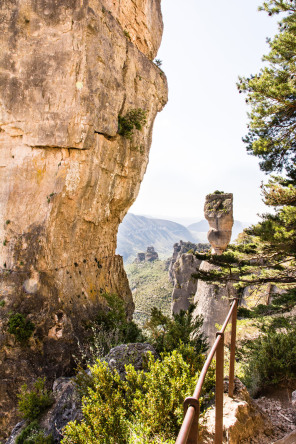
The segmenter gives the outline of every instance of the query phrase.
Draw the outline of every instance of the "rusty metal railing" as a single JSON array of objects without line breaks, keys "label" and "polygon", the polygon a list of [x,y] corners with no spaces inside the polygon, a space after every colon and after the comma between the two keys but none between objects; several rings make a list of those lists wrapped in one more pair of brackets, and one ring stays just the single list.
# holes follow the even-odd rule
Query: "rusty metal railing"
[{"label": "rusty metal railing", "polygon": [[223,390],[224,368],[224,333],[230,319],[232,319],[230,355],[229,376],[229,388],[228,393],[230,397],[233,397],[234,385],[235,346],[236,340],[236,327],[238,299],[234,299],[228,314],[220,331],[216,333],[216,338],[201,372],[194,392],[192,397],[186,398],[184,402],[184,418],[183,423],[175,444],[198,444],[198,428],[200,408],[199,399],[206,374],[213,358],[216,352],[216,377],[215,400],[215,444],[222,444],[223,434]]}]

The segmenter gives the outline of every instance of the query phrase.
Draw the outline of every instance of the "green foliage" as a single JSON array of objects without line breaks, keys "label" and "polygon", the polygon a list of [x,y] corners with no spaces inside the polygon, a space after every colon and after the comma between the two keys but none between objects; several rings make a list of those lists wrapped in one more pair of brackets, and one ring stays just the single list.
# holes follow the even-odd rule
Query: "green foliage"
[{"label": "green foliage", "polygon": [[5,300],[3,299],[1,300],[0,301],[0,307],[4,307],[5,305]]},{"label": "green foliage", "polygon": [[126,30],[124,30],[124,34],[127,39],[131,40],[131,37],[128,31]]},{"label": "green foliage", "polygon": [[132,290],[136,289],[133,293],[133,298],[135,305],[135,310],[133,318],[138,325],[143,328],[143,327],[150,316],[151,309],[156,305],[164,314],[169,316],[171,312],[171,297],[173,286],[168,279],[168,272],[166,266],[166,261],[157,260],[159,261],[149,262],[141,264],[128,264],[125,268],[129,281],[130,287]]},{"label": "green foliage", "polygon": [[182,310],[178,313],[173,314],[172,318],[163,314],[158,308],[152,307],[150,320],[146,323],[145,327],[149,334],[149,341],[159,353],[164,352],[171,352],[176,349],[182,344],[188,344],[194,347],[197,354],[205,352],[208,348],[207,340],[203,333],[200,330],[204,321],[201,316],[193,317],[193,312],[195,307],[192,303],[187,311]]},{"label": "green foliage", "polygon": [[243,318],[257,318],[271,315],[277,313],[283,313],[291,310],[295,306],[296,302],[296,289],[292,289],[282,294],[274,294],[272,297],[272,302],[268,305],[263,304],[259,304],[250,309],[243,307],[238,307],[238,317]]},{"label": "green foliage", "polygon": [[132,109],[127,112],[125,116],[119,115],[118,118],[118,134],[128,139],[131,139],[134,133],[134,130],[141,130],[147,121],[147,112],[140,108]]},{"label": "green foliage", "polygon": [[25,343],[31,336],[35,328],[35,326],[31,321],[26,319],[23,314],[19,313],[15,313],[10,316],[8,322],[8,331],[9,333],[14,335],[17,340],[21,343]]},{"label": "green foliage", "polygon": [[162,60],[158,59],[155,59],[154,63],[159,67],[163,66],[162,65]]},{"label": "green foliage", "polygon": [[[116,344],[112,344],[112,346],[125,343],[143,342],[145,339],[139,327],[135,323],[134,321],[127,321],[125,309],[124,302],[121,298],[114,294],[104,294],[103,296],[107,303],[107,309],[100,311],[97,315],[95,319],[95,326],[99,327],[103,331],[106,333],[111,332],[117,332]],[[105,353],[106,349],[102,352]]]},{"label": "green foliage", "polygon": [[296,6],[294,1],[281,1],[274,0],[264,3],[263,9],[271,15],[283,12],[289,12],[279,23],[279,32],[273,40],[269,40],[270,52],[262,59],[268,64],[259,73],[248,78],[240,78],[238,85],[239,91],[248,93],[246,101],[250,104],[251,110],[249,117],[249,132],[244,140],[247,144],[247,150],[252,154],[262,159],[260,166],[266,172],[281,170],[283,166],[289,169],[294,169],[295,159],[295,119],[296,97],[295,68],[296,32]]},{"label": "green foliage", "polygon": [[[145,370],[136,371],[132,365],[126,366],[126,378],[123,382],[116,371],[112,372],[105,363],[98,361],[91,369],[93,380],[93,384],[84,398],[82,408],[84,418],[79,425],[76,421],[68,424],[64,430],[63,444],[85,444],[97,442],[103,444],[141,442],[154,443],[169,442],[175,437],[183,419],[183,412],[182,403],[184,398],[192,394],[197,380],[197,371],[203,363],[199,362],[198,369],[192,361],[186,362],[181,354],[176,350],[170,354],[163,356],[163,361],[155,361],[154,357],[150,354]],[[212,388],[214,381],[213,370],[211,370],[206,381],[207,389]],[[187,346],[187,355],[192,357],[195,353],[193,349]],[[145,436],[145,440],[140,441],[141,436]]]},{"label": "green foliage", "polygon": [[51,406],[54,400],[51,393],[45,387],[45,378],[38,378],[35,383],[32,390],[28,390],[27,384],[22,385],[21,392],[18,396],[19,399],[18,404],[18,409],[24,419],[32,421],[39,417],[49,406]]},{"label": "green foliage", "polygon": [[16,444],[53,444],[53,440],[52,435],[45,436],[43,431],[40,428],[37,421],[33,421],[17,436],[16,440]]},{"label": "green foliage", "polygon": [[79,368],[86,365],[84,364],[94,364],[98,358],[103,357],[109,352],[111,348],[123,343],[144,342],[146,339],[141,330],[134,321],[127,321],[124,302],[121,298],[114,294],[102,294],[101,297],[105,299],[105,303],[90,326],[90,330],[91,332],[86,343],[78,345],[80,349],[79,356],[76,358]]},{"label": "green foliage", "polygon": [[217,190],[212,193],[212,194],[221,195],[219,194],[224,194],[224,191],[221,191]]},{"label": "green foliage", "polygon": [[296,326],[293,322],[292,324],[282,319],[278,326],[283,327],[279,331],[275,331],[275,322],[267,327],[263,325],[261,326],[262,334],[257,338],[246,342],[240,352],[243,357],[243,365],[245,374],[244,381],[253,394],[269,386],[281,383],[287,384],[296,377]]}]

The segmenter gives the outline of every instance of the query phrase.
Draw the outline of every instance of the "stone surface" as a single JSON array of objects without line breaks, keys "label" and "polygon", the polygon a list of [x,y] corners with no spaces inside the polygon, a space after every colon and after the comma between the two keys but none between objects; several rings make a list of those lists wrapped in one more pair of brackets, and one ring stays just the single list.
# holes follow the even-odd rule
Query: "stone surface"
[{"label": "stone surface", "polygon": [[[199,279],[194,299],[194,303],[197,305],[193,316],[202,315],[204,319],[202,330],[208,338],[210,347],[214,342],[217,329],[216,324],[221,325],[223,324],[230,307],[229,300],[236,296],[236,293],[231,282],[220,286],[200,280]],[[225,251],[231,238],[231,232],[233,224],[233,195],[230,193],[214,193],[206,196],[204,210],[205,218],[208,220],[210,227],[208,234],[208,239],[212,247],[212,254],[219,255]],[[213,265],[203,260],[200,266],[200,271],[206,271],[219,270],[219,267]]]},{"label": "stone surface", "polygon": [[295,444],[296,442],[296,431],[294,431],[290,433],[283,438],[274,442],[274,444]]},{"label": "stone surface", "polygon": [[107,362],[111,369],[116,369],[118,372],[121,378],[124,378],[125,372],[125,365],[132,364],[136,370],[143,370],[143,364],[149,352],[157,358],[157,354],[154,348],[150,344],[140,343],[132,343],[130,344],[123,344],[118,346],[111,349],[107,356],[105,356],[103,360]]},{"label": "stone surface", "polygon": [[196,292],[197,286],[197,279],[193,278],[191,274],[196,273],[201,263],[201,262],[194,254],[190,253],[184,253],[179,255],[175,263],[174,263],[172,272],[174,288],[172,294],[172,313],[178,313],[182,310],[187,310],[193,301]]},{"label": "stone surface", "polygon": [[173,253],[172,257],[170,261],[169,270],[169,278],[172,283],[174,283],[174,274],[173,269],[174,265],[177,260],[182,254],[187,252],[190,250],[196,251],[197,247],[198,246],[194,243],[190,242],[185,242],[181,240],[180,241],[179,243],[175,243],[173,247]]},{"label": "stone surface", "polygon": [[[0,5],[0,237],[0,297],[5,305],[0,307],[0,439],[7,436],[11,424],[16,422],[16,394],[20,385],[44,375],[51,381],[59,375],[68,375],[73,369],[72,353],[85,333],[85,326],[104,305],[103,292],[117,293],[125,301],[127,316],[132,317],[133,303],[121,257],[115,255],[117,228],[136,197],[147,165],[154,118],[167,101],[167,86],[164,74],[150,59],[155,56],[162,32],[160,0],[88,0],[47,1],[3,0]],[[10,312],[21,312],[35,324],[35,330],[27,345],[20,346],[6,330]],[[118,116],[137,108],[145,109],[148,121],[141,131],[136,130],[131,140],[118,135]]]},{"label": "stone surface", "polygon": [[231,239],[232,228],[234,220],[233,217],[233,194],[229,193],[223,193],[217,194],[213,193],[206,196],[204,211],[205,217],[210,225],[210,229],[208,232],[208,239],[212,247],[212,254],[222,254],[227,247]]},{"label": "stone surface", "polygon": [[155,250],[153,246],[149,246],[151,247],[147,247],[147,249],[146,253],[137,253],[137,256],[135,260],[134,259],[134,263],[153,262],[159,259],[158,253]]},{"label": "stone surface", "polygon": [[[202,315],[204,320],[202,330],[208,338],[210,346],[214,343],[217,330],[218,332],[217,325],[222,326],[230,308],[230,301],[236,296],[236,292],[231,282],[227,283],[226,285],[220,286],[200,280],[198,280],[197,289],[194,298],[194,303],[197,304],[193,316]],[[219,268],[205,261],[203,261],[200,266],[200,271],[206,271],[217,270]]]},{"label": "stone surface", "polygon": [[[272,434],[272,425],[266,416],[254,402],[250,397],[247,390],[241,382],[235,377],[235,384],[234,397],[230,398],[227,394],[228,385],[226,382],[223,404],[223,443],[234,444],[239,444],[243,442],[250,442],[253,437],[263,433],[269,436]],[[205,415],[202,423],[201,432],[201,443],[214,443],[215,419],[215,408],[211,408]]]}]

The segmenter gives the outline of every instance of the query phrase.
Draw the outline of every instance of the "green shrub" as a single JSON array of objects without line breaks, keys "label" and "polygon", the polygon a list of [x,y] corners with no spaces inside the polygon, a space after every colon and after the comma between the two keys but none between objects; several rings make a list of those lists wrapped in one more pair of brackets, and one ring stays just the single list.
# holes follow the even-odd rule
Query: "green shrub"
[{"label": "green shrub", "polygon": [[166,316],[160,310],[155,307],[151,310],[150,320],[146,323],[145,327],[149,334],[149,341],[159,353],[164,352],[170,352],[178,348],[180,344],[188,344],[193,346],[197,354],[207,351],[208,345],[205,335],[200,331],[203,323],[203,318],[200,316],[193,318],[193,312],[195,308],[195,304],[191,304],[188,310],[182,310],[178,313],[174,313],[172,317]]},{"label": "green shrub", "polygon": [[37,421],[33,421],[17,436],[16,440],[16,444],[51,444],[53,443],[53,439],[51,434],[47,436],[45,436],[43,431],[40,428]]},{"label": "green shrub", "polygon": [[26,319],[23,314],[19,313],[16,313],[11,315],[8,321],[8,331],[9,333],[14,335],[17,340],[22,343],[25,343],[31,336],[35,328],[35,326],[31,321]]},{"label": "green shrub", "polygon": [[253,316],[253,314],[251,310],[245,307],[240,306],[237,310],[237,316],[240,318],[252,318]]},{"label": "green shrub", "polygon": [[[87,444],[98,442],[102,444],[153,443],[171,443],[175,438],[183,419],[183,401],[186,396],[191,396],[197,381],[197,367],[193,360],[186,362],[180,352],[176,350],[171,353],[163,356],[162,361],[156,361],[150,353],[145,370],[136,371],[132,365],[126,366],[126,380],[122,381],[116,371],[112,372],[105,363],[99,361],[91,369],[93,381],[93,385],[88,391],[88,395],[83,398],[82,412],[84,418],[79,425],[76,421],[68,423],[63,432],[62,444]],[[206,380],[206,388],[212,387],[214,383],[213,370],[210,370]],[[194,349],[186,345],[188,356],[194,356]],[[201,359],[198,364],[200,370],[203,360]]]},{"label": "green shrub", "polygon": [[19,399],[18,404],[18,411],[22,414],[23,418],[27,420],[32,421],[40,416],[47,408],[53,404],[54,400],[52,394],[45,387],[45,378],[38,378],[34,385],[32,390],[28,390],[27,384],[22,385],[21,392],[18,396]]},{"label": "green shrub", "polygon": [[118,118],[118,134],[128,139],[132,138],[135,129],[140,130],[146,124],[147,120],[147,112],[140,108],[135,109],[130,109],[125,116],[119,115]]},{"label": "green shrub", "polygon": [[296,377],[296,326],[292,325],[288,326],[287,320],[283,321],[277,323],[286,327],[278,331],[274,331],[274,324],[266,328],[259,337],[245,343],[243,347],[240,351],[243,358],[242,366],[244,371],[244,382],[254,395],[266,387],[281,383],[287,383]]},{"label": "green shrub", "polygon": [[106,306],[99,311],[96,317],[90,326],[91,332],[87,341],[83,344],[79,344],[79,356],[76,356],[77,367],[81,370],[81,368],[87,365],[93,365],[97,359],[106,356],[110,349],[120,344],[138,342],[144,342],[146,339],[141,330],[134,321],[127,321],[126,316],[124,301],[115,294],[103,294],[102,296],[106,302]]}]

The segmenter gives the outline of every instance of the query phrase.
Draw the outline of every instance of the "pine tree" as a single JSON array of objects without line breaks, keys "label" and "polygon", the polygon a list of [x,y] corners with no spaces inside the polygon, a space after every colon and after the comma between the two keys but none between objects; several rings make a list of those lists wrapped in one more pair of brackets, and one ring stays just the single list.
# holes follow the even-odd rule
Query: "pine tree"
[{"label": "pine tree", "polygon": [[[208,273],[199,271],[194,277],[217,283],[233,281],[240,289],[253,284],[258,286],[268,284],[282,285],[289,291],[283,299],[295,301],[296,271],[295,263],[296,255],[296,1],[272,0],[264,3],[259,9],[267,12],[269,16],[281,14],[278,33],[273,39],[269,39],[270,52],[262,58],[266,64],[259,73],[246,78],[239,78],[238,86],[239,92],[246,94],[246,101],[250,107],[248,133],[243,139],[247,146],[248,153],[260,158],[260,169],[271,175],[267,184],[261,186],[265,204],[273,208],[273,213],[262,215],[259,223],[246,230],[239,238],[235,246],[231,245],[226,253],[218,257],[207,255],[202,257],[221,268],[217,271]],[[281,172],[284,177],[274,175]]]}]

